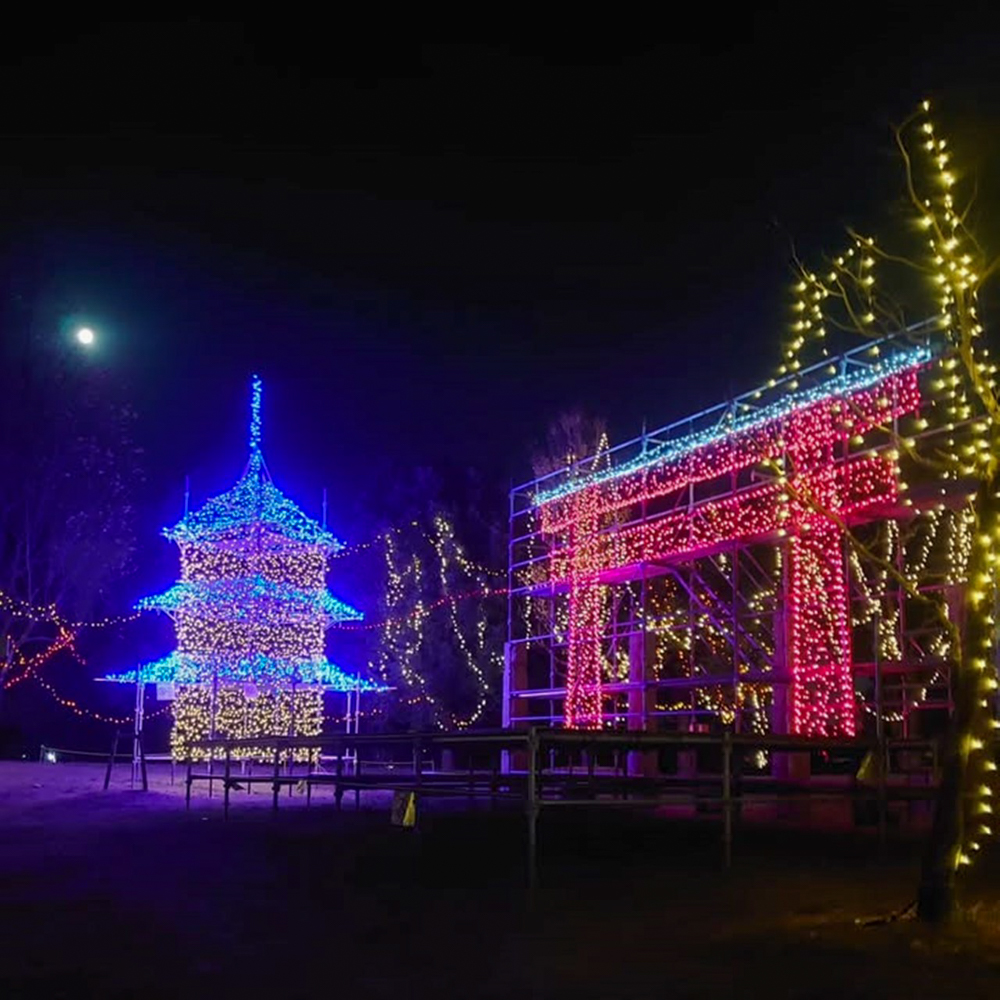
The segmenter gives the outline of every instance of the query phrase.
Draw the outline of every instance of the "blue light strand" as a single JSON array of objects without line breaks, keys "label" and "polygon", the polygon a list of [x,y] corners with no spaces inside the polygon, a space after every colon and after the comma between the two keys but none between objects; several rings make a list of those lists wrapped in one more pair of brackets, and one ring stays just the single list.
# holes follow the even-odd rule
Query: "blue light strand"
[{"label": "blue light strand", "polygon": [[766,406],[733,418],[723,427],[716,426],[687,434],[646,451],[630,461],[601,471],[583,475],[548,490],[536,492],[531,501],[536,507],[572,494],[588,487],[617,479],[653,466],[679,460],[695,450],[720,442],[737,433],[754,430],[803,408],[844,393],[857,391],[874,385],[891,375],[919,366],[931,360],[933,351],[926,347],[918,347],[857,371],[843,373],[827,382],[793,394]]},{"label": "blue light strand", "polygon": [[226,683],[250,683],[265,686],[293,682],[306,685],[319,685],[337,691],[357,691],[372,692],[389,690],[385,686],[346,671],[323,657],[302,660],[270,658],[260,654],[235,661],[226,660],[224,667],[214,659],[195,658],[175,651],[165,657],[145,664],[136,669],[103,675],[102,681],[134,685],[140,677],[145,683],[171,683],[191,685],[212,683],[217,671],[221,677],[224,672]]},{"label": "blue light strand", "polygon": [[163,593],[142,598],[135,605],[136,610],[157,610],[167,612],[185,610],[207,617],[246,620],[260,615],[266,602],[284,605],[290,615],[324,615],[331,622],[364,620],[363,613],[335,597],[326,589],[300,589],[256,575],[209,581],[180,581]]}]

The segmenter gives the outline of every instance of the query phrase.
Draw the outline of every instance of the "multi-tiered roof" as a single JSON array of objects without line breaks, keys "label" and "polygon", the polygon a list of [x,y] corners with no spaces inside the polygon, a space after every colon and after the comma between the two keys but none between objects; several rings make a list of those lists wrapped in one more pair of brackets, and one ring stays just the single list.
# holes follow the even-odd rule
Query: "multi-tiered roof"
[{"label": "multi-tiered roof", "polygon": [[174,620],[179,648],[163,658],[105,679],[124,682],[147,681],[195,684],[217,681],[226,684],[312,684],[340,690],[374,689],[378,686],[342,670],[324,656],[324,633],[335,622],[361,619],[363,614],[330,593],[325,584],[327,559],[343,546],[325,527],[306,515],[274,485],[261,451],[261,381],[253,378],[249,458],[241,478],[230,490],[212,499],[163,532],[180,548],[182,579],[164,592],[141,599],[136,608],[165,612]]}]

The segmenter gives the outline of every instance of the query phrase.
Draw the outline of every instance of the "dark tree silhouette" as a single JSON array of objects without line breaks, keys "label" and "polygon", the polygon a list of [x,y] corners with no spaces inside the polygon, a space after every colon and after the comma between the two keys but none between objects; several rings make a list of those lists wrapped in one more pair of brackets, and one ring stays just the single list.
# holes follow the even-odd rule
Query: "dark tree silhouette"
[{"label": "dark tree silhouette", "polygon": [[60,623],[72,624],[108,614],[112,587],[130,569],[135,545],[133,495],[140,478],[140,451],[133,441],[134,410],[121,396],[111,375],[77,352],[57,324],[30,323],[23,310],[13,309],[4,318],[3,359],[7,385],[0,397],[0,456],[3,484],[0,494],[0,630],[6,650],[1,672],[9,674],[21,656],[35,655],[64,633]]}]

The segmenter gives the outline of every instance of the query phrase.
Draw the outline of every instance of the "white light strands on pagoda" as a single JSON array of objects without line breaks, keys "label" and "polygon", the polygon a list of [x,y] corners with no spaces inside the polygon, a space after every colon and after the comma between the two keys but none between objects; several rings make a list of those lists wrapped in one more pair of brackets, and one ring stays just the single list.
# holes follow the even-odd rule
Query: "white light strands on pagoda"
[{"label": "white light strands on pagoda", "polygon": [[325,583],[327,560],[342,544],[283,495],[272,482],[261,449],[261,381],[253,377],[248,462],[237,485],[163,532],[180,548],[182,579],[164,592],[138,601],[137,609],[162,611],[174,620],[178,649],[164,658],[106,678],[121,682],[172,682],[180,686],[174,704],[173,754],[181,758],[206,756],[204,751],[192,750],[190,742],[209,736],[317,735],[321,730],[323,689],[344,691],[379,690],[379,685],[348,673],[326,659],[324,651],[325,632],[334,623],[362,618],[361,613],[328,592]]}]

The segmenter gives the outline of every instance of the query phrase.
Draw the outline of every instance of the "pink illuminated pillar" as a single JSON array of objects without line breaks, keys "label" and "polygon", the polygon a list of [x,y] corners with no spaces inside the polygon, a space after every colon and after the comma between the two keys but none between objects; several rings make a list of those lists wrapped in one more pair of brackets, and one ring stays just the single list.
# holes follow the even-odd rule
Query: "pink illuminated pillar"
[{"label": "pink illuminated pillar", "polygon": [[853,736],[856,730],[848,591],[841,529],[823,512],[836,512],[841,508],[842,492],[834,467],[834,439],[824,431],[828,417],[825,411],[806,412],[792,417],[788,429],[788,453],[795,467],[796,490],[804,499],[795,505],[800,508],[792,522],[792,536],[788,551],[789,564],[787,604],[788,613],[792,732],[802,735]]},{"label": "pink illuminated pillar", "polygon": [[568,663],[564,723],[568,728],[596,729],[602,726],[601,672],[602,668],[602,590],[599,584],[592,582],[581,582],[571,588],[569,603]]},{"label": "pink illuminated pillar", "polygon": [[790,543],[787,603],[791,678],[791,728],[794,733],[804,735],[853,736],[856,731],[848,594],[841,533],[836,525],[820,516],[806,522]]},{"label": "pink illuminated pillar", "polygon": [[568,653],[564,725],[568,728],[597,729],[602,726],[602,692],[603,588],[598,578],[601,562],[600,517],[596,512],[598,493],[593,490],[584,490],[574,498],[569,543]]}]

